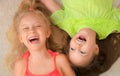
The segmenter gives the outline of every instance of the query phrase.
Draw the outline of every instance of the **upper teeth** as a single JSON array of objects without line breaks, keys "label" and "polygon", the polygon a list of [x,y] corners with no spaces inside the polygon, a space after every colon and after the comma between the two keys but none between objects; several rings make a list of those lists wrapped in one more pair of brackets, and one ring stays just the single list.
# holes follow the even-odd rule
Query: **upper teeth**
[{"label": "upper teeth", "polygon": [[31,37],[29,40],[35,39],[39,37]]}]

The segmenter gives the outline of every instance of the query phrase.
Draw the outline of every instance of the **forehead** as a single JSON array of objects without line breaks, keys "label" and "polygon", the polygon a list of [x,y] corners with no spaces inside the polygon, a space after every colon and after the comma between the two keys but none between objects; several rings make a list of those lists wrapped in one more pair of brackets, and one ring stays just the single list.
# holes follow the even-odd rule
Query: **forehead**
[{"label": "forehead", "polygon": [[88,65],[93,59],[93,55],[92,54],[90,55],[82,56],[81,54],[75,53],[69,53],[69,58],[70,60],[74,65],[83,67]]},{"label": "forehead", "polygon": [[37,22],[43,24],[47,23],[46,22],[45,17],[44,19],[44,15],[43,17],[41,13],[29,12],[25,14],[21,17],[20,24],[20,25],[26,23],[30,23],[35,22],[33,23]]},{"label": "forehead", "polygon": [[21,19],[32,18],[30,19],[35,19],[44,20],[44,18],[41,13],[29,12],[25,14],[24,14]]}]

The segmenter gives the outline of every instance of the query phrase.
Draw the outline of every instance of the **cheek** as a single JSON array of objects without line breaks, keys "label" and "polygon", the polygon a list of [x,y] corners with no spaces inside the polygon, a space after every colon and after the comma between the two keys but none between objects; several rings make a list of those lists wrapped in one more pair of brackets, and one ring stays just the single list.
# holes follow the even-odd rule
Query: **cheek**
[{"label": "cheek", "polygon": [[75,52],[69,51],[69,57],[71,61],[73,61],[79,58],[79,57]]},{"label": "cheek", "polygon": [[72,40],[71,39],[69,46],[72,47],[73,47],[73,43],[74,44]]},{"label": "cheek", "polygon": [[80,66],[84,64],[83,63],[82,64],[83,60],[80,55],[79,55],[75,53],[70,53],[69,55],[69,59],[72,64],[76,66]]},{"label": "cheek", "polygon": [[41,33],[44,37],[49,38],[50,37],[51,31],[49,30],[45,30]]},{"label": "cheek", "polygon": [[70,41],[70,46],[74,47],[73,46],[75,47],[76,45],[76,39],[72,38]]}]

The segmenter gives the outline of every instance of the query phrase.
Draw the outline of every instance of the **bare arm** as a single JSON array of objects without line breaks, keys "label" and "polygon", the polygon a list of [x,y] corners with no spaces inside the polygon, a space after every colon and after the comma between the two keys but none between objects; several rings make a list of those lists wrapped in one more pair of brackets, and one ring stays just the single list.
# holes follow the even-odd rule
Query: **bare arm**
[{"label": "bare arm", "polygon": [[63,76],[76,76],[74,70],[72,69],[68,60],[64,54],[61,54],[57,56],[57,64],[59,64],[59,68],[60,68]]},{"label": "bare arm", "polygon": [[15,62],[14,69],[14,76],[24,76],[25,66],[25,62],[23,60],[19,60]]},{"label": "bare arm", "polygon": [[49,10],[53,13],[54,12],[57,10],[60,10],[62,8],[53,0],[40,0],[48,9]]}]

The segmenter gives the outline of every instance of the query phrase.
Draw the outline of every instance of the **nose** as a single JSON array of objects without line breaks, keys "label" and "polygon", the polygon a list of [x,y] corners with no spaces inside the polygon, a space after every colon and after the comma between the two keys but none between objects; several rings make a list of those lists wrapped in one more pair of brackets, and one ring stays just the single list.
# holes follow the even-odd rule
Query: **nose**
[{"label": "nose", "polygon": [[35,33],[35,28],[34,27],[30,27],[29,30],[30,33]]},{"label": "nose", "polygon": [[87,51],[83,45],[78,45],[80,44],[76,45],[77,51],[82,54],[85,55],[87,54]]},{"label": "nose", "polygon": [[79,44],[76,44],[76,49],[79,53],[80,52],[83,46]]},{"label": "nose", "polygon": [[76,43],[76,46],[79,50],[83,45]]}]

